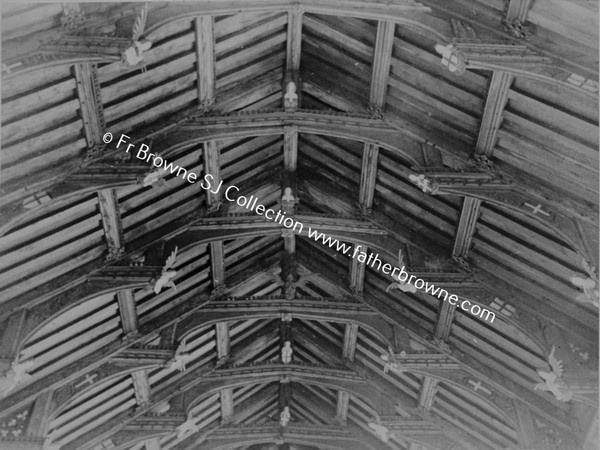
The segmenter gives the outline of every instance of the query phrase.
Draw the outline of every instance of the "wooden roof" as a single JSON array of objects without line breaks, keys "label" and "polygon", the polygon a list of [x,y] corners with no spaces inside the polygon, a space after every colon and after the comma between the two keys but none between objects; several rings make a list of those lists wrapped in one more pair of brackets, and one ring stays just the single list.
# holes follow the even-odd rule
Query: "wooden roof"
[{"label": "wooden roof", "polygon": [[[365,0],[236,0],[187,2],[2,4],[2,103],[0,215],[0,449],[106,449],[403,449],[594,448],[598,401],[598,155],[598,4],[581,0],[373,1]],[[148,184],[154,168],[115,146],[121,134],[191,172],[210,175],[274,210],[284,209],[298,221],[397,266],[400,251],[409,272],[497,314],[491,323],[420,291],[390,289],[391,277],[302,234],[295,233],[172,173],[159,172],[160,181]],[[562,362],[561,384],[570,400],[534,387],[543,381],[537,370],[551,372],[554,358]],[[153,43],[135,66],[120,60],[137,39]],[[174,251],[175,288],[154,289]],[[289,81],[298,86],[298,107],[283,107]],[[282,362],[282,349],[288,340],[294,352],[291,363]],[[424,174],[430,188],[416,186],[410,178]],[[146,14],[145,27],[133,40],[131,32]],[[291,188],[296,203],[282,201],[285,188]],[[279,416],[286,406],[292,416],[284,427]],[[573,276],[589,283],[586,292],[573,283]],[[444,65],[436,47],[452,54]],[[113,133],[113,143],[103,142],[105,132]]]}]

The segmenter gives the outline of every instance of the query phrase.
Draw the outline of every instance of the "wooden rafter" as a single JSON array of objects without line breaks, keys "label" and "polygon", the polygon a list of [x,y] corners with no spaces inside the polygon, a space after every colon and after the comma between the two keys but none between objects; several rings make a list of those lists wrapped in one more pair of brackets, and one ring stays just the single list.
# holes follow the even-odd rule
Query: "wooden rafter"
[{"label": "wooden rafter", "polygon": [[510,22],[517,20],[522,23],[527,22],[527,16],[532,4],[532,0],[508,0],[508,5],[506,13],[506,20]]},{"label": "wooden rafter", "polygon": [[[224,251],[223,241],[219,240],[210,243],[210,255],[213,292],[216,293],[221,292],[225,286],[225,274]],[[203,155],[204,159],[204,172],[213,176],[214,183],[217,185],[221,182],[220,163],[220,149],[218,145],[214,140],[204,143]],[[217,356],[219,361],[223,362],[229,357],[230,345],[230,335],[228,322],[223,321],[216,324],[216,333],[215,337],[217,345]],[[221,418],[224,423],[230,421],[234,414],[233,391],[230,389],[225,389],[220,392]],[[221,191],[215,193],[211,190],[206,191],[208,205],[210,210],[216,207],[221,200]],[[210,36],[212,40],[212,18],[210,24],[211,30]]]},{"label": "wooden rafter", "polygon": [[[385,103],[394,39],[395,23],[387,21],[378,21],[377,34],[374,51],[371,83],[370,90],[370,108],[378,114],[382,114]],[[359,206],[363,214],[370,214],[376,187],[379,146],[372,143],[364,143],[359,195]],[[353,257],[350,268],[350,288],[359,295],[363,292],[366,264]],[[357,329],[346,325],[343,356],[352,361],[355,352]],[[338,393],[337,416],[340,421],[345,422],[348,414],[349,399],[347,393]],[[360,252],[368,252],[366,245]]]},{"label": "wooden rafter", "polygon": [[288,19],[287,23],[286,58],[286,71],[290,73],[297,73],[300,68],[302,37],[302,26],[303,12],[301,8],[292,8],[287,14]]},{"label": "wooden rafter", "polygon": [[203,15],[196,18],[194,22],[196,43],[196,51],[197,59],[196,64],[198,80],[197,84],[198,94],[198,102],[201,110],[206,110],[214,105],[215,97],[215,63],[214,40],[214,25],[212,16]]}]

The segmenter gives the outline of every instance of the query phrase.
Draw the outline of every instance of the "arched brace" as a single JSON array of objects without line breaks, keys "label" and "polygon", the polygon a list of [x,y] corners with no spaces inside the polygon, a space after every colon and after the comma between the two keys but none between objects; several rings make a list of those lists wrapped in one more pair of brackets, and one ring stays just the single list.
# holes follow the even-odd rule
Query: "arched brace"
[{"label": "arched brace", "polygon": [[[294,125],[302,132],[340,137],[375,144],[388,149],[400,155],[411,165],[421,166],[425,164],[420,145],[408,138],[400,131],[393,129],[379,120],[367,116],[339,115],[326,114],[300,110],[293,113],[286,113],[282,111],[215,117],[200,117],[197,123],[182,124],[174,130],[170,128],[168,133],[156,138],[153,143],[154,154],[166,158],[184,149],[208,140],[236,137],[253,137],[265,135],[283,135],[285,126]],[[62,183],[50,184],[45,190],[53,200],[24,213],[22,207],[16,200],[0,209],[0,236],[4,235],[20,223],[58,205],[64,204],[79,196],[84,196],[102,189],[122,187],[139,184],[144,176],[154,170],[153,166],[134,157],[128,162],[115,163],[109,168],[102,166],[102,159],[87,167],[83,167],[61,179]],[[106,157],[116,154],[121,151],[113,147]],[[123,152],[127,145],[122,145]],[[200,176],[197,182],[201,182]]]},{"label": "arched brace", "polygon": [[[483,395],[468,388],[471,375],[463,369],[449,369],[402,367],[403,371],[409,372],[432,378],[452,386],[460,391],[466,396],[474,399],[478,402],[483,402],[492,410],[502,417],[510,427],[517,431],[518,427],[518,421],[514,413],[514,409],[512,406],[512,398],[498,392],[491,391],[491,395],[488,399]],[[402,365],[402,358],[400,358],[400,365]],[[426,357],[426,355],[421,356]]]},{"label": "arched brace", "polygon": [[153,166],[132,159],[132,163],[126,162],[99,167],[99,165],[86,167],[70,174],[61,182],[53,184],[45,189],[39,189],[52,198],[49,202],[38,205],[28,211],[23,207],[22,199],[12,202],[0,208],[0,236],[4,236],[20,224],[29,221],[54,209],[58,209],[78,199],[83,198],[104,189],[118,188],[142,183],[143,177],[153,170]]},{"label": "arched brace", "polygon": [[[284,428],[273,425],[260,425],[240,427],[223,427],[210,432],[201,442],[195,441],[198,446],[193,448],[210,450],[219,449],[226,449],[236,445],[249,445],[263,443],[294,443],[322,448],[348,450],[389,450],[389,447],[372,434],[356,426],[341,427],[337,426],[324,426],[308,424],[289,424]],[[184,446],[188,447],[189,443],[174,447],[178,450]]]},{"label": "arched brace", "polygon": [[[311,438],[287,437],[286,435],[283,442],[288,443],[311,446],[317,448],[325,448],[333,450],[366,450],[364,449],[374,450],[373,447],[366,447],[361,443],[354,440],[343,440],[340,442],[337,440],[324,437],[320,438],[316,437]],[[279,442],[280,438],[279,434],[273,434],[272,436],[259,438],[260,437],[241,439],[229,438],[219,439],[218,441],[214,438],[209,437],[204,441],[194,448],[197,450],[228,450],[232,448],[232,445],[245,446],[264,444],[271,444]],[[221,442],[221,444],[216,443]]]},{"label": "arched brace", "polygon": [[413,28],[419,29],[440,39],[448,39],[450,28],[445,24],[432,20],[429,15],[430,9],[417,3],[412,5],[402,4],[380,4],[366,5],[360,8],[337,3],[330,5],[328,1],[317,3],[300,0],[283,0],[273,4],[266,5],[260,1],[211,3],[182,4],[156,10],[149,13],[147,23],[145,37],[151,41],[161,28],[175,21],[194,18],[201,15],[215,16],[236,14],[242,11],[246,13],[264,13],[286,12],[290,10],[298,10],[305,13],[325,14],[369,19],[390,21]]},{"label": "arched brace", "polygon": [[211,302],[206,307],[178,324],[175,336],[175,341],[182,342],[200,328],[204,328],[220,322],[241,320],[281,318],[285,313],[299,319],[328,321],[347,324],[354,324],[367,329],[373,334],[377,336],[395,351],[399,352],[406,348],[406,339],[403,339],[405,333],[398,327],[384,320],[380,314],[359,304],[335,301],[329,302],[324,299],[317,301],[306,300],[301,298],[290,301],[283,298],[262,299],[250,298],[246,301],[234,299],[217,302]]},{"label": "arched brace", "polygon": [[134,367],[131,366],[126,368],[114,362],[107,362],[91,372],[56,390],[53,395],[53,407],[49,413],[48,423],[60,416],[62,412],[72,404],[92,390],[109,384],[120,378],[124,378],[137,371],[153,369],[160,366],[159,362],[153,364],[141,363]]},{"label": "arched brace", "polygon": [[69,310],[95,298],[104,295],[117,292],[124,289],[131,289],[142,288],[148,285],[150,281],[160,270],[160,268],[153,267],[132,269],[139,269],[139,279],[124,279],[89,281],[78,285],[40,304],[34,306],[28,310],[24,326],[24,336],[18,347],[18,355],[31,338],[47,324]]},{"label": "arched brace", "polygon": [[[255,0],[248,2],[197,2],[190,4],[172,4],[156,7],[150,4],[142,39],[151,42],[159,38],[161,29],[179,21],[189,21],[199,16],[218,16],[236,14],[242,11],[249,13],[256,12],[281,13],[293,10],[318,14],[324,14],[390,21],[420,30],[441,40],[447,40],[449,35],[447,24],[442,21],[432,19],[428,13],[431,9],[417,3],[400,5],[388,4],[374,4],[359,8],[337,4],[329,6],[326,1],[316,4],[314,2],[285,0],[270,4]],[[5,52],[9,56],[1,62],[11,68],[6,77],[15,77],[25,73],[58,65],[85,63],[108,63],[121,60],[123,51],[131,45],[131,37],[117,37],[99,34],[71,33],[66,27],[52,29],[43,33],[42,44],[35,40],[27,41],[25,58],[12,47]],[[119,11],[123,15],[137,16],[138,10],[132,9]],[[98,18],[99,14],[90,11],[90,19]],[[69,52],[64,52],[60,46],[70,46]]]},{"label": "arched brace", "polygon": [[188,389],[182,394],[181,403],[185,411],[189,411],[201,400],[224,389],[231,389],[251,384],[277,382],[295,382],[303,384],[309,384],[348,392],[368,403],[379,416],[386,416],[395,414],[395,404],[389,397],[370,386],[367,380],[357,375],[353,371],[313,366],[305,366],[294,364],[266,364],[260,365],[218,370],[198,381],[187,384]]},{"label": "arched brace", "polygon": [[143,430],[138,431],[134,430],[121,430],[110,438],[114,446],[111,450],[128,450],[133,446],[144,442],[150,439],[160,439],[170,434],[172,432],[161,432],[157,431],[153,433]]},{"label": "arched brace", "polygon": [[[243,229],[240,225],[239,229],[208,230],[200,232],[200,228],[196,230],[189,230],[177,236],[168,242],[167,246],[172,249],[178,244],[180,249],[189,246],[205,244],[214,241],[244,237],[277,234],[281,232],[280,228],[271,229],[267,228]],[[319,230],[338,239],[357,244],[362,244],[382,254],[396,257],[399,248],[403,248],[401,243],[389,235],[354,232],[350,231],[328,230],[325,225]],[[542,354],[546,354],[544,341],[537,338],[528,328],[512,318],[497,314],[496,319],[516,328],[538,346]],[[385,340],[395,346],[391,335],[386,327],[382,329],[385,333]],[[472,302],[486,308],[490,306],[478,301]],[[471,298],[467,295],[459,295],[467,300]],[[302,232],[302,236],[307,234]]]}]

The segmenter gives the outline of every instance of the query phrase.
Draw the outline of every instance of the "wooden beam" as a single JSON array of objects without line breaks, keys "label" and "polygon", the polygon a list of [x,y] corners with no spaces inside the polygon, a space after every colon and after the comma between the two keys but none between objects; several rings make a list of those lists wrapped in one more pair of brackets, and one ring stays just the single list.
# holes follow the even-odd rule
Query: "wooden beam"
[{"label": "wooden beam", "polygon": [[507,72],[495,71],[492,74],[478,135],[475,150],[475,154],[490,157],[494,149],[497,139],[497,134],[502,122],[502,115],[507,102],[511,86],[515,76]]},{"label": "wooden beam", "polygon": [[[117,259],[124,251],[123,247],[124,242],[121,218],[116,191],[113,189],[98,191],[100,210],[104,229],[109,251],[108,260]],[[127,340],[139,334],[139,323],[136,303],[132,288],[117,291],[117,298],[122,329]],[[147,370],[141,370],[130,374],[132,376],[134,393],[138,405],[144,405],[150,402],[151,398],[151,388]]]},{"label": "wooden beam", "polygon": [[161,444],[158,438],[154,438],[144,441],[145,449],[146,450],[161,450],[162,448]]},{"label": "wooden beam", "polygon": [[377,32],[372,69],[372,75],[370,91],[370,103],[373,108],[378,108],[383,109],[385,102],[394,41],[395,23],[388,21],[378,21]]},{"label": "wooden beam", "polygon": [[[366,432],[355,426],[342,427],[330,426],[316,426],[309,424],[298,423],[290,424],[282,430],[278,425],[258,425],[241,427],[237,426],[225,427],[210,433],[203,442],[196,441],[185,447],[187,449],[206,450],[217,448],[234,448],[241,442],[249,444],[266,444],[274,442],[301,443],[312,448],[341,448],[349,450],[363,450],[367,448],[374,450],[390,450],[388,446],[370,433]],[[176,450],[184,449],[184,447],[177,447]]]},{"label": "wooden beam", "polygon": [[138,327],[139,325],[137,312],[134,295],[132,289],[117,290],[117,297],[119,308],[119,312],[121,319],[121,325],[125,335],[135,335],[138,331]]},{"label": "wooden beam", "polygon": [[131,373],[136,400],[138,405],[144,405],[148,404],[151,400],[151,388],[147,370],[143,370]]},{"label": "wooden beam", "polygon": [[368,215],[371,209],[373,201],[377,179],[377,168],[378,164],[379,146],[369,143],[364,145],[359,193],[359,203],[362,213]]},{"label": "wooden beam", "polygon": [[101,146],[103,142],[103,136],[106,126],[103,111],[103,106],[101,97],[100,86],[97,74],[97,65],[92,63],[80,63],[74,65],[78,99],[79,100],[84,132],[88,147],[92,148],[96,146]]},{"label": "wooden beam", "polygon": [[[151,337],[157,336],[161,331],[184,320],[195,312],[203,308],[208,302],[219,297],[212,297],[208,295],[199,295],[196,292],[194,302],[183,302],[179,303],[159,316],[145,323],[139,327],[139,333],[126,341],[113,341],[99,349],[93,354],[86,356],[63,368],[3,398],[0,408],[0,418],[28,404],[42,392],[58,388],[92,372],[108,361],[121,353],[131,346]],[[258,267],[251,267],[232,276],[232,286],[234,287],[246,281],[248,276],[256,271]]]},{"label": "wooden beam", "polygon": [[418,407],[422,409],[426,414],[430,413],[435,397],[439,380],[429,377],[423,377],[421,388],[419,394]]},{"label": "wooden beam", "polygon": [[297,73],[300,69],[301,50],[302,38],[302,27],[303,11],[301,7],[293,7],[287,14],[288,19],[287,23],[286,60],[286,72]]},{"label": "wooden beam", "polygon": [[208,110],[214,105],[216,93],[215,82],[215,62],[214,21],[213,17],[208,15],[201,15],[195,19],[194,24],[195,28],[196,46],[196,52],[197,58],[196,62],[197,76],[198,101],[200,109],[204,111]]},{"label": "wooden beam", "polygon": [[508,0],[508,6],[506,11],[505,20],[512,23],[512,22],[517,21],[521,24],[527,22],[527,16],[533,2],[532,0]]},{"label": "wooden beam", "polygon": [[105,238],[108,249],[108,255],[107,259],[111,260],[117,258],[123,251],[124,242],[121,217],[116,193],[114,189],[106,189],[98,191],[99,206]]},{"label": "wooden beam", "polygon": [[[475,157],[483,157],[485,161],[491,157],[497,140],[497,134],[502,122],[502,116],[514,76],[505,72],[496,71],[492,74],[474,153]],[[477,221],[480,214],[481,200],[469,197],[465,197],[458,227],[456,233],[453,255],[465,259],[469,253]]]},{"label": "wooden beam", "polygon": [[[484,365],[475,358],[455,348],[452,343],[442,346],[423,337],[422,328],[399,315],[397,308],[387,300],[371,294],[365,294],[360,300],[389,318],[394,320],[397,325],[406,327],[411,338],[428,347],[433,348],[438,352],[445,355],[458,364],[459,368],[469,374],[465,381],[469,377],[484,381],[500,395],[509,399],[518,396],[519,400],[535,409],[539,413],[559,426],[566,427],[567,415],[556,408],[551,403],[535,394],[530,390],[521,386],[497,372]],[[326,279],[332,281],[336,279],[336,275],[320,265],[319,270],[321,275]],[[507,411],[505,403],[499,401],[496,406],[508,416],[512,415],[513,411]],[[303,265],[312,270],[316,269],[312,261],[302,258]],[[423,375],[432,376],[433,372],[425,370],[419,370]],[[409,358],[414,359],[414,355]]]},{"label": "wooden beam", "polygon": [[343,350],[342,352],[343,358],[351,362],[354,361],[354,357],[355,353],[358,334],[358,324],[350,324],[345,327],[344,339],[343,344]]},{"label": "wooden beam", "polygon": [[448,340],[451,330],[453,319],[456,314],[456,308],[451,306],[448,302],[443,302],[441,306],[435,332],[434,337],[441,342],[445,342]]},{"label": "wooden beam", "polygon": [[31,437],[40,438],[44,438],[46,432],[48,421],[52,408],[53,396],[53,392],[46,392],[41,394],[35,401],[31,410],[27,426],[26,435]]},{"label": "wooden beam", "polygon": [[452,254],[454,257],[458,257],[466,259],[471,249],[471,245],[476,229],[477,222],[480,214],[480,210],[481,200],[471,197],[464,197],[463,204],[458,225],[455,235],[455,239]]}]

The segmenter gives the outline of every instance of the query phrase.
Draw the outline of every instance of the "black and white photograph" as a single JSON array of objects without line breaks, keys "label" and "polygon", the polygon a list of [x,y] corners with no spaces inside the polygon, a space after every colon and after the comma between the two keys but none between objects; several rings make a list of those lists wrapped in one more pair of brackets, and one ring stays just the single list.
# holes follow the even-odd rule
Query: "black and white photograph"
[{"label": "black and white photograph", "polygon": [[599,0],[206,0],[134,2],[0,1],[0,450],[599,450],[599,433]]}]

